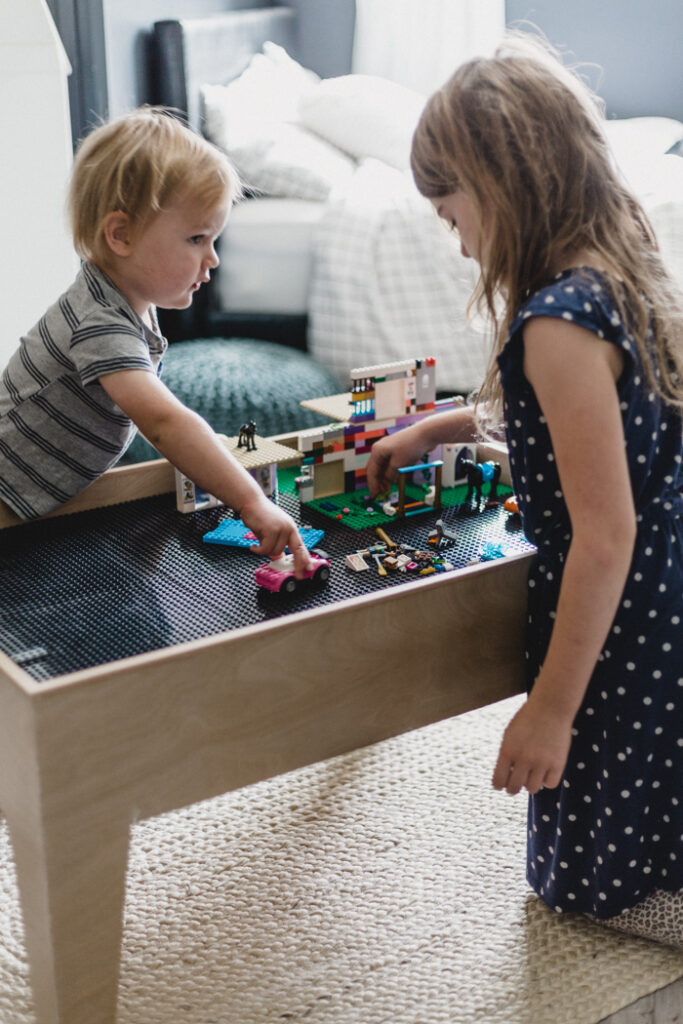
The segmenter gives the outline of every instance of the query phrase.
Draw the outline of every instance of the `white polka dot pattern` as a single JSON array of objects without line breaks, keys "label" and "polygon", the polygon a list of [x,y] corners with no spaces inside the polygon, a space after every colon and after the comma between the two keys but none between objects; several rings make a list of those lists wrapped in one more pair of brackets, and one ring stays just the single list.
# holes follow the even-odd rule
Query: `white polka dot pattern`
[{"label": "white polka dot pattern", "polygon": [[615,308],[606,280],[594,271],[565,271],[550,285],[529,298],[519,312],[499,361],[503,382],[512,474],[526,533],[538,550],[529,574],[527,637],[527,677],[530,685],[542,664],[552,631],[563,568],[571,537],[571,526],[561,490],[548,430],[533,392],[523,373],[523,322],[536,315],[568,319],[620,347],[627,357],[618,392],[638,522],[638,535],[631,572],[615,619],[574,724],[572,746],[561,786],[530,798],[528,825],[528,881],[548,905],[560,911],[580,910],[606,919],[636,905],[656,890],[672,892],[683,888],[683,672],[680,623],[683,610],[683,512],[680,420],[647,389],[636,347]]}]

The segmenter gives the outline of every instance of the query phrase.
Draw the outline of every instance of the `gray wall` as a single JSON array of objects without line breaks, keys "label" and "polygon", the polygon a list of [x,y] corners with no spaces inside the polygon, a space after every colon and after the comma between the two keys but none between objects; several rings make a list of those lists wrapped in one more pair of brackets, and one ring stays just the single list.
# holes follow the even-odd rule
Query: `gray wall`
[{"label": "gray wall", "polygon": [[[74,70],[69,83],[74,143],[100,118],[117,115],[154,97],[150,91],[148,46],[151,29],[155,21],[169,18],[196,17],[227,10],[282,5],[264,0],[47,0]],[[356,0],[287,0],[287,5],[300,11],[296,59],[325,77],[347,74],[350,70]]]},{"label": "gray wall", "polygon": [[[553,43],[571,51],[576,60],[601,66],[587,71],[587,77],[606,102],[608,116],[660,115],[683,119],[683,0],[543,0],[506,0],[507,24],[528,20],[539,26]],[[69,87],[75,140],[101,117],[112,116],[149,99],[147,42],[153,21],[176,17],[191,17],[228,9],[269,6],[267,0],[48,0],[74,70]],[[346,74],[350,69],[356,0],[287,0],[300,12],[296,58],[325,77]]]},{"label": "gray wall", "polygon": [[264,7],[262,0],[90,0],[92,7],[101,6],[103,13],[103,25],[107,53],[106,70],[109,116],[116,116],[153,98],[150,93],[148,43],[152,24],[158,20],[176,18],[201,17],[214,13],[239,8]]},{"label": "gray wall", "polygon": [[286,4],[298,10],[298,42],[297,59],[306,67],[310,68],[323,77],[334,77],[350,73],[355,17],[355,0],[285,0]]},{"label": "gray wall", "polygon": [[[101,3],[104,13],[104,31],[107,44],[107,75],[109,114],[114,116],[150,99],[148,76],[149,62],[146,51],[149,33],[154,21],[168,18],[197,17],[221,11],[279,5],[257,0],[90,0],[91,4]],[[346,74],[350,70],[356,0],[286,0],[286,5],[298,10],[296,59],[325,77]]]},{"label": "gray wall", "polygon": [[553,43],[572,52],[573,58],[581,62],[594,62],[603,70],[587,69],[586,76],[592,86],[606,102],[608,116],[619,117],[658,115],[683,120],[683,0],[529,0],[506,0],[506,16],[508,24],[527,19],[537,25]]}]

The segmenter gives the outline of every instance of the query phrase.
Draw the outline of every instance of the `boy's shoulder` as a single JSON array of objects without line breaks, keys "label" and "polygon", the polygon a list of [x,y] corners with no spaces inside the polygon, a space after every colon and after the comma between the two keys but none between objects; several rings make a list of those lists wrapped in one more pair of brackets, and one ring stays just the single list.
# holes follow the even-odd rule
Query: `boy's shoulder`
[{"label": "boy's shoulder", "polygon": [[130,335],[144,342],[144,332],[141,322],[123,295],[97,266],[91,263],[84,263],[73,283],[52,308],[52,312],[58,316],[58,322],[69,331],[68,345],[72,348],[90,338],[107,335]]},{"label": "boy's shoulder", "polygon": [[59,301],[62,308],[66,303],[73,308],[74,322],[82,323],[85,319],[97,319],[110,320],[119,318],[132,323],[136,322],[137,318],[125,297],[101,269],[91,262],[84,262],[75,280]]}]

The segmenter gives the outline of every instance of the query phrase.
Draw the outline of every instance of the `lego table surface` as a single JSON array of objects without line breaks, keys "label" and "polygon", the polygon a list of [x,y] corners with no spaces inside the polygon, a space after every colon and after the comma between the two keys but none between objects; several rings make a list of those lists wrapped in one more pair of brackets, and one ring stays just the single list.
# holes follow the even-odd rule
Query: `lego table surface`
[{"label": "lego table surface", "polygon": [[[231,513],[221,507],[184,515],[177,512],[172,493],[6,529],[2,534],[0,569],[5,584],[0,594],[0,648],[37,681],[255,624],[287,614],[406,583],[410,575],[393,572],[380,577],[375,568],[357,573],[345,566],[346,555],[377,543],[374,529],[355,531],[310,509],[300,510],[298,501],[281,492],[280,501],[299,523],[326,531],[321,546],[330,557],[332,576],[325,586],[303,583],[293,595],[280,595],[259,589],[253,575],[262,558],[247,550],[203,544],[201,537]],[[458,541],[444,553],[457,571],[475,558],[483,542],[499,545],[509,554],[534,550],[501,507],[474,515],[456,517],[452,509],[441,514],[445,524],[456,529]],[[439,515],[431,512],[384,526],[389,537],[423,549]]]}]

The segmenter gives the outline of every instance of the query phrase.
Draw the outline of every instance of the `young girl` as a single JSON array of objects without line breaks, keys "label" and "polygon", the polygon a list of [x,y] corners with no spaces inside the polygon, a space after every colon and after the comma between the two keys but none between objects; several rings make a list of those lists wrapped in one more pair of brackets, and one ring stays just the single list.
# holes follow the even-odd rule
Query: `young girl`
[{"label": "young girl", "polygon": [[504,733],[492,785],[513,794],[528,789],[528,881],[545,902],[558,911],[581,911],[617,928],[683,947],[683,674],[680,637],[683,614],[682,493],[683,305],[663,266],[647,218],[614,169],[593,96],[549,51],[531,39],[510,37],[492,59],[468,62],[428,101],[413,139],[412,168],[417,186],[460,237],[462,253],[479,261],[480,275],[474,297],[491,316],[496,345],[476,405],[436,416],[374,444],[367,473],[372,495],[389,487],[400,465],[412,464],[439,443],[474,439],[481,424],[504,421],[514,485],[528,538],[538,547],[528,579],[527,663],[529,696]]},{"label": "young girl", "polygon": [[68,202],[75,247],[84,262],[77,279],[27,335],[5,369],[0,386],[0,496],[23,519],[46,514],[84,488],[118,460],[138,428],[161,453],[199,486],[230,505],[260,540],[256,552],[277,557],[289,545],[299,577],[311,562],[293,520],[266,498],[252,477],[233,459],[204,420],[181,404],[158,379],[166,343],[158,328],[154,307],[185,308],[219,262],[214,246],[241,186],[227,157],[162,109],[142,108],[96,129],[80,145],[74,164]]}]

